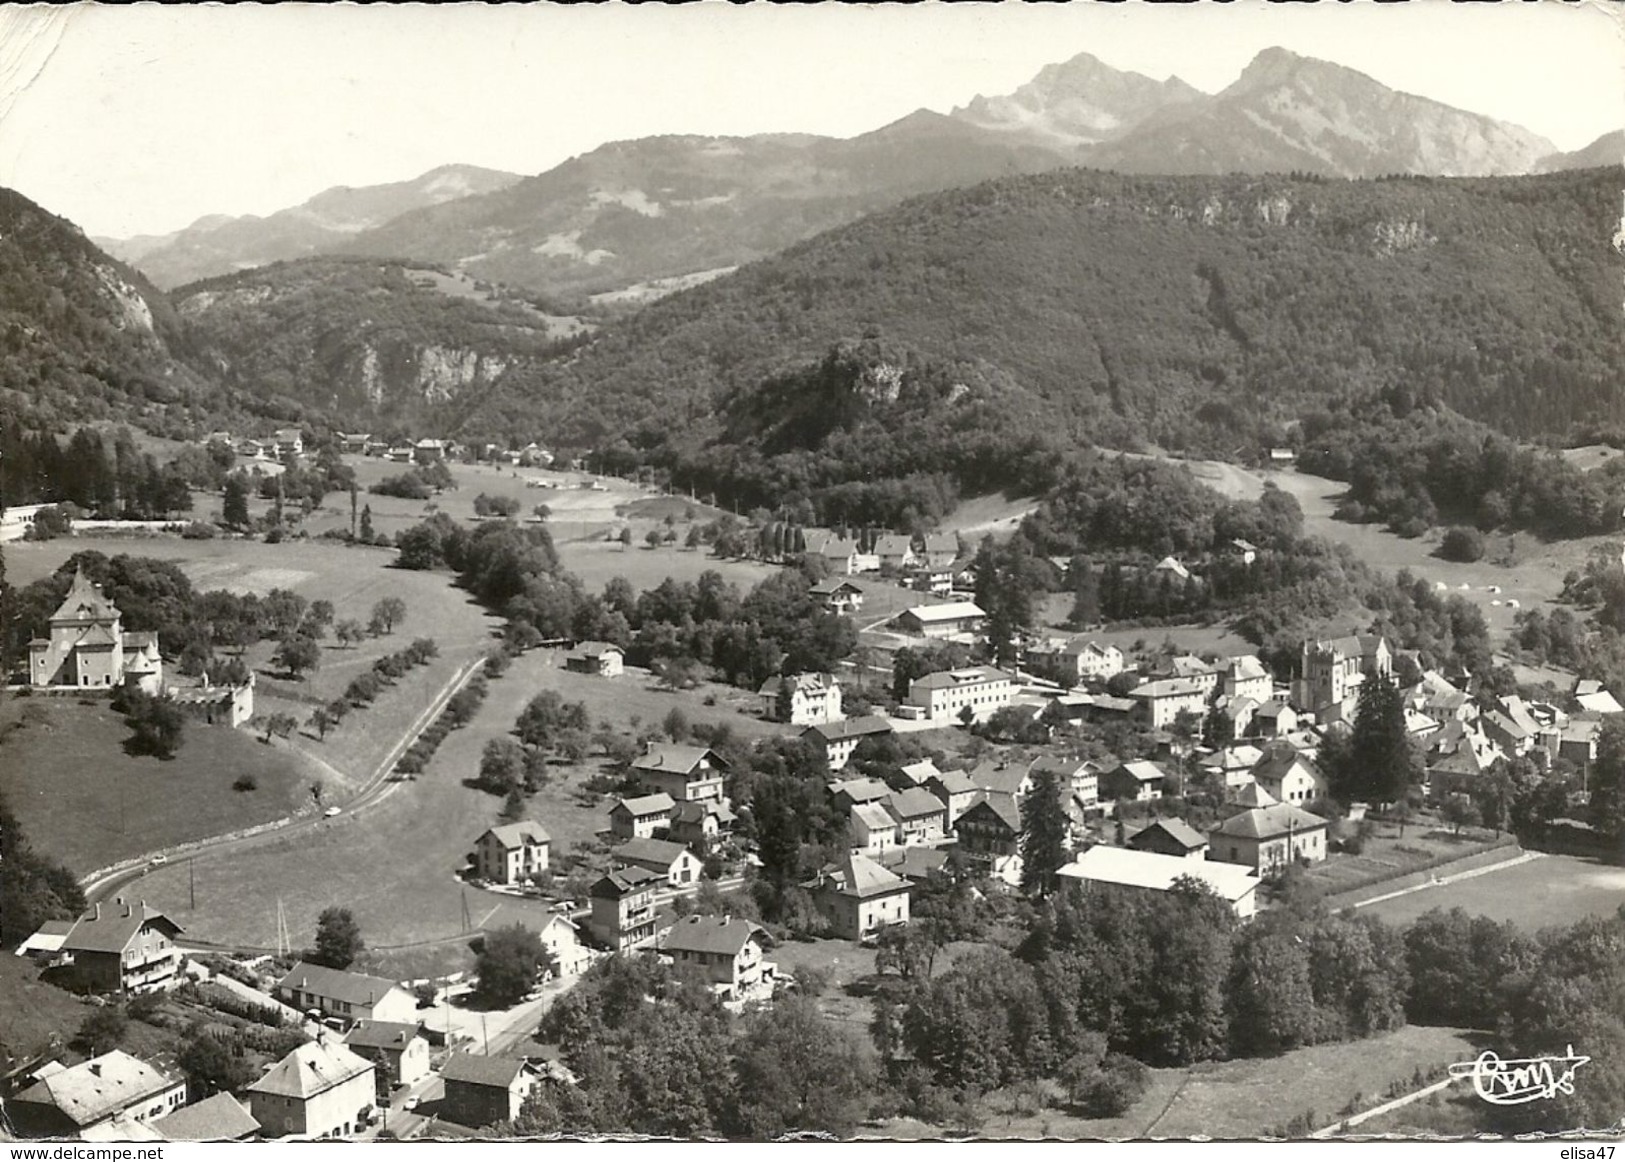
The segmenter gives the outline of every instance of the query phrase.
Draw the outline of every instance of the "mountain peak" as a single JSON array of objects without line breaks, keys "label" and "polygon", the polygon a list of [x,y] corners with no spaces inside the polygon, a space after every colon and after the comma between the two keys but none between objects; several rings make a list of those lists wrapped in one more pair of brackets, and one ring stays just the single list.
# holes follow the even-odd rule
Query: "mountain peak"
[{"label": "mountain peak", "polygon": [[1176,77],[1160,82],[1141,74],[1115,68],[1085,50],[1066,61],[1044,66],[1030,82],[1007,96],[976,96],[969,104],[952,112],[952,118],[986,128],[1015,133],[1049,146],[1078,147],[1118,137],[1163,108],[1199,99],[1203,94]]}]

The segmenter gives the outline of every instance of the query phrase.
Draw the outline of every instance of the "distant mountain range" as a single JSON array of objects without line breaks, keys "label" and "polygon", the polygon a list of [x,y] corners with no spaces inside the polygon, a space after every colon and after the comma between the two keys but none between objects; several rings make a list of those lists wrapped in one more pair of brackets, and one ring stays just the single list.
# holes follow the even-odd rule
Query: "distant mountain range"
[{"label": "distant mountain range", "polygon": [[122,239],[94,238],[95,242],[113,256],[140,267],[154,283],[165,289],[239,270],[331,251],[356,235],[417,208],[497,191],[521,179],[518,175],[466,165],[441,166],[411,180],[358,188],[334,187],[299,205],[264,217],[210,215],[173,234]]},{"label": "distant mountain range", "polygon": [[1299,173],[1361,178],[1398,174],[1457,176],[1532,173],[1620,161],[1608,139],[1570,155],[1522,128],[1389,89],[1358,71],[1274,49],[1260,53],[1233,85],[1210,96],[1175,78],[1161,81],[1110,67],[1087,53],[1048,67],[1011,95],[978,97],[947,115],[922,110],[873,132],[845,140],[809,135],[764,135],[742,138],[670,136],[611,143],[527,179],[458,165],[390,186],[330,191],[300,207],[261,219],[205,219],[174,236],[105,243],[165,287],[287,258],[326,252],[414,260],[460,269],[477,278],[559,295],[590,296],[643,288],[654,298],[661,280],[697,280],[779,252],[786,246],[914,195],[1074,165],[1146,174]]}]

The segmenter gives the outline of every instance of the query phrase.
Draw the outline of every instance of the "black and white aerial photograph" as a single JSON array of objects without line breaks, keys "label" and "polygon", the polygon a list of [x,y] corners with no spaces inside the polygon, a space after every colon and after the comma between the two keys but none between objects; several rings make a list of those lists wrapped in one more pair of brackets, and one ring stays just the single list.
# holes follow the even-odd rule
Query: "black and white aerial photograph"
[{"label": "black and white aerial photograph", "polygon": [[1444,1151],[1488,1140],[1542,1162],[1611,1162],[1625,1134],[1625,9],[1606,0],[1524,3],[612,3],[15,5],[0,10],[0,1141],[4,1158],[184,1162],[342,1141],[441,1153],[527,1139],[575,1154],[648,1141],[844,1151],[1059,1141],[1178,1154],[1284,1140],[1300,1151]]}]

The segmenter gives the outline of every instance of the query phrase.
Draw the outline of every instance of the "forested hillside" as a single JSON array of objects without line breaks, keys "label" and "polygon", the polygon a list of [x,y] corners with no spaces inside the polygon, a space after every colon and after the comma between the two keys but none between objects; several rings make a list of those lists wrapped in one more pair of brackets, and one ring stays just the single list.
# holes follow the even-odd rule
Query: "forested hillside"
[{"label": "forested hillside", "polygon": [[[1618,176],[1602,169],[1537,177],[1356,182],[1291,177],[1141,178],[1075,170],[1007,179],[908,202],[649,307],[568,359],[515,369],[485,396],[461,399],[449,411],[466,435],[490,437],[540,425],[560,443],[602,447],[625,437],[624,454],[706,475],[735,453],[817,461],[830,454],[818,432],[776,436],[794,409],[783,384],[812,376],[836,346],[868,338],[940,367],[974,367],[987,386],[922,405],[918,415],[938,424],[967,398],[978,405],[978,438],[1017,454],[1032,431],[1054,444],[1157,445],[1232,458],[1254,456],[1308,410],[1401,385],[1519,437],[1566,431],[1573,423],[1621,421],[1620,258],[1609,245],[1618,217]],[[903,446],[909,434],[850,410],[841,431]]]},{"label": "forested hillside", "polygon": [[110,418],[131,419],[150,418],[169,405],[209,411],[222,405],[223,395],[183,360],[189,351],[186,330],[165,297],[142,276],[99,250],[71,223],[48,212],[14,191],[0,188],[0,408],[50,425]]},{"label": "forested hillside", "polygon": [[346,422],[412,424],[431,405],[451,401],[467,390],[494,382],[502,373],[529,360],[566,350],[576,341],[561,332],[550,304],[539,298],[502,297],[494,288],[484,297],[457,297],[439,288],[450,276],[379,260],[323,258],[292,261],[196,283],[172,292],[177,308],[189,327],[201,359],[225,382],[280,408],[318,408]]}]

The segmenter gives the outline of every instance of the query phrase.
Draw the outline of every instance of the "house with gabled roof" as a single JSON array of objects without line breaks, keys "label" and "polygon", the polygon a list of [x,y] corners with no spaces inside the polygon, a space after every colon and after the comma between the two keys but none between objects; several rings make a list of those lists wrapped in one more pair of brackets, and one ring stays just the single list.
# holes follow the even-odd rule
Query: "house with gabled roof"
[{"label": "house with gabled roof", "polygon": [[1261,875],[1297,862],[1320,862],[1328,855],[1328,822],[1287,802],[1271,806],[1249,809],[1231,817],[1210,832],[1209,858],[1249,867]]},{"label": "house with gabled roof", "polygon": [[1019,846],[1022,823],[1019,806],[1015,795],[997,792],[979,791],[969,807],[955,820],[953,827],[960,850],[972,860],[985,866],[990,875],[1012,885],[1020,883],[1021,860]]},{"label": "house with gabled roof", "polygon": [[1075,798],[1085,810],[1092,809],[1099,803],[1100,795],[1099,777],[1101,771],[1096,763],[1071,755],[1044,755],[1033,761],[1027,770],[1026,786],[1030,787],[1034,776],[1040,772],[1050,772],[1056,776],[1065,795]]},{"label": "house with gabled roof", "polygon": [[668,828],[677,804],[669,794],[662,792],[656,794],[618,799],[608,813],[611,834],[620,839],[653,838],[657,832]]},{"label": "house with gabled roof", "polygon": [[272,989],[276,999],[300,1011],[318,1010],[325,1017],[339,1018],[347,1022],[369,1019],[406,1023],[415,1020],[417,1009],[415,998],[395,981],[300,961]]},{"label": "house with gabled roof", "polygon": [[549,869],[550,834],[535,821],[526,820],[489,828],[475,843],[476,865],[480,876],[488,882],[507,885],[523,883]]},{"label": "house with gabled roof", "polygon": [[931,758],[927,757],[916,762],[902,765],[899,769],[902,775],[913,785],[922,786],[932,777],[941,773]]},{"label": "house with gabled roof", "polygon": [[131,904],[120,897],[109,903],[98,903],[78,918],[59,946],[62,954],[72,960],[73,974],[80,986],[91,992],[143,992],[166,987],[176,979],[181,959],[173,939],[184,931],[179,925],[143,901]]},{"label": "house with gabled roof", "polygon": [[944,803],[947,809],[947,825],[951,829],[957,820],[974,802],[979,789],[966,771],[951,769],[926,778],[925,786],[933,795]]},{"label": "house with gabled roof", "polygon": [[831,577],[813,583],[809,591],[814,600],[828,611],[840,615],[854,614],[862,610],[864,599],[864,592],[862,588],[844,577]]},{"label": "house with gabled roof", "polygon": [[709,799],[722,799],[727,762],[709,748],[651,742],[645,754],[631,763],[631,774],[646,791],[652,794],[664,792],[676,802]]},{"label": "house with gabled roof", "polygon": [[1034,673],[1071,686],[1085,679],[1107,680],[1124,670],[1125,660],[1121,650],[1114,645],[1106,645],[1081,636],[1062,640],[1049,640],[1029,648],[1024,655],[1024,664]]},{"label": "house with gabled roof", "polygon": [[638,866],[629,866],[608,873],[595,882],[590,890],[590,916],[586,926],[594,937],[614,952],[625,952],[651,944],[656,935],[655,891],[666,886],[665,876]]},{"label": "house with gabled roof", "polygon": [[1209,839],[1179,819],[1169,819],[1155,821],[1128,838],[1126,846],[1136,851],[1147,852],[1184,859],[1204,860],[1209,847]]},{"label": "house with gabled roof", "polygon": [[695,969],[728,1000],[744,1000],[770,992],[775,967],[764,959],[771,938],[762,926],[746,919],[731,916],[691,915],[677,921],[660,939],[659,948],[678,967]]},{"label": "house with gabled roof", "polygon": [[857,747],[864,739],[894,733],[891,724],[884,718],[874,715],[870,715],[811,725],[804,729],[798,737],[812,744],[823,756],[830,771],[835,772],[843,769]]},{"label": "house with gabled roof", "polygon": [[882,802],[887,812],[896,823],[899,842],[905,846],[933,843],[945,837],[947,829],[947,809],[944,803],[923,787],[911,787],[901,791],[893,792]]},{"label": "house with gabled roof", "polygon": [[38,1080],[5,1101],[5,1111],[18,1134],[30,1138],[96,1138],[95,1130],[119,1123],[140,1123],[143,1127],[183,1107],[187,1082],[121,1050],[116,1049],[76,1065],[37,1076]]},{"label": "house with gabled roof", "polygon": [[566,655],[565,666],[568,671],[604,677],[618,677],[624,673],[625,650],[613,643],[598,641],[585,641],[577,644],[576,648]]},{"label": "house with gabled roof", "polygon": [[881,569],[900,572],[915,565],[918,559],[913,547],[912,538],[903,535],[887,534],[876,539],[873,551],[878,560]]},{"label": "house with gabled roof", "polygon": [[1244,810],[1272,806],[1279,802],[1269,792],[1252,781],[1247,782],[1231,789],[1226,798],[1226,806]]},{"label": "house with gabled roof", "polygon": [[814,880],[804,885],[812,895],[815,904],[830,924],[834,935],[848,940],[860,940],[889,925],[908,923],[911,884],[861,854],[853,854],[840,863],[826,866]]},{"label": "house with gabled roof", "polygon": [[1299,729],[1299,716],[1292,706],[1280,699],[1273,699],[1261,705],[1254,713],[1252,719],[1255,734],[1263,738],[1281,738],[1292,734]]},{"label": "house with gabled roof", "polygon": [[1220,690],[1224,695],[1233,698],[1249,698],[1261,704],[1270,700],[1273,689],[1273,681],[1269,672],[1256,655],[1241,655],[1227,658],[1221,661],[1219,670]]},{"label": "house with gabled roof", "polygon": [[758,690],[763,716],[769,720],[801,725],[839,721],[842,717],[842,690],[833,674],[806,672],[794,675],[769,678]]},{"label": "house with gabled roof", "polygon": [[373,1062],[379,1076],[392,1085],[410,1085],[428,1075],[430,1069],[429,1046],[420,1026],[414,1022],[394,1022],[363,1020],[356,1023],[345,1037],[344,1043],[354,1053]]},{"label": "house with gabled roof", "polygon": [[960,552],[958,537],[951,533],[934,533],[924,535],[922,556],[924,565],[931,569],[951,569],[957,560]]},{"label": "house with gabled roof", "polygon": [[1579,679],[1576,684],[1574,692],[1575,701],[1583,711],[1598,715],[1625,713],[1625,709],[1610,691],[1599,681],[1592,679]]},{"label": "house with gabled roof", "polygon": [[441,1113],[447,1120],[476,1129],[516,1119],[538,1080],[538,1074],[522,1060],[453,1051],[440,1072],[446,1090]]},{"label": "house with gabled roof", "polygon": [[557,979],[578,975],[591,965],[593,954],[582,941],[579,928],[569,916],[556,913],[543,925],[538,935],[546,956],[548,971]]},{"label": "house with gabled roof", "polygon": [[985,612],[972,601],[957,601],[909,608],[897,616],[896,623],[903,632],[932,639],[942,639],[974,634],[980,631],[986,617]]},{"label": "house with gabled roof", "polygon": [[848,825],[851,851],[862,854],[872,859],[881,859],[901,845],[897,820],[886,810],[883,801],[855,804],[848,810]]},{"label": "house with gabled roof", "polygon": [[1153,729],[1160,730],[1173,725],[1181,713],[1187,712],[1200,716],[1206,713],[1210,686],[1189,678],[1166,678],[1143,683],[1128,693],[1140,708],[1148,725]]},{"label": "house with gabled roof", "polygon": [[710,844],[733,830],[737,817],[727,804],[719,800],[703,800],[682,803],[674,808],[670,817],[669,835],[672,840],[704,850]]},{"label": "house with gabled roof", "polygon": [[1329,784],[1323,772],[1307,755],[1286,742],[1275,742],[1267,747],[1252,772],[1254,781],[1270,793],[1278,802],[1304,805],[1329,795]]},{"label": "house with gabled roof", "polygon": [[1157,764],[1148,760],[1123,762],[1100,777],[1100,793],[1103,800],[1110,801],[1127,800],[1135,802],[1153,801],[1162,797],[1167,775]]},{"label": "house with gabled roof", "polygon": [[672,887],[698,883],[702,868],[701,861],[683,844],[666,840],[648,839],[631,839],[612,849],[610,855],[612,865],[618,869],[631,868],[642,868],[659,875]]},{"label": "house with gabled roof", "polygon": [[297,1136],[322,1139],[349,1137],[363,1129],[376,1102],[376,1074],[374,1064],[325,1034],[290,1051],[272,1069],[247,1087],[252,1114],[268,1137]]},{"label": "house with gabled roof", "polygon": [[160,1140],[175,1142],[231,1142],[252,1140],[259,1136],[262,1127],[246,1107],[231,1093],[221,1092],[181,1108],[149,1124]]},{"label": "house with gabled roof", "polygon": [[883,801],[891,792],[890,787],[881,780],[869,777],[850,779],[831,782],[827,788],[834,807],[838,812],[847,812],[856,805]]}]

